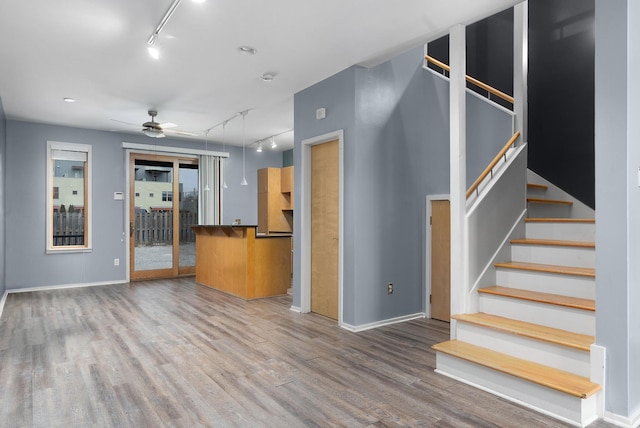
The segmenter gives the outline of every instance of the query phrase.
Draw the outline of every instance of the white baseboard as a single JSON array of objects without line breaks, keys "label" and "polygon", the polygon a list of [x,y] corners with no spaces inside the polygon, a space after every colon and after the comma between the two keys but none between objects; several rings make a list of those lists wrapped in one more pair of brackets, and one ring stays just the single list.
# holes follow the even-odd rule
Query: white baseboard
[{"label": "white baseboard", "polygon": [[0,301],[0,320],[2,315],[4,306],[8,295],[8,293],[6,290],[3,294],[2,298]]},{"label": "white baseboard", "polygon": [[621,427],[630,428],[636,428],[640,427],[640,411],[636,412],[636,414],[632,417],[626,417],[609,412],[605,411],[604,418],[605,421]]},{"label": "white baseboard", "polygon": [[302,311],[300,307],[294,306],[292,305],[290,308],[291,311],[298,313],[302,313]]},{"label": "white baseboard", "polygon": [[46,286],[35,287],[15,289],[10,289],[6,290],[5,294],[12,293],[19,293],[41,291],[45,291],[63,289],[73,288],[88,287],[109,285],[123,284],[129,282],[125,280],[118,280],[116,281],[106,281],[102,282],[86,283],[69,284]]},{"label": "white baseboard", "polygon": [[385,326],[397,323],[404,322],[416,319],[422,318],[426,318],[426,314],[423,312],[419,313],[413,314],[399,317],[375,322],[356,326],[344,323],[341,324],[340,327],[352,332],[360,332],[371,329]]}]

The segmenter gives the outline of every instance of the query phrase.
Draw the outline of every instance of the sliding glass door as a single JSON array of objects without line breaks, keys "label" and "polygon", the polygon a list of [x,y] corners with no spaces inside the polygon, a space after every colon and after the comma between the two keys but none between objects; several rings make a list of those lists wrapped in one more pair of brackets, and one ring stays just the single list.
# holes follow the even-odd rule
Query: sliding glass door
[{"label": "sliding glass door", "polygon": [[130,275],[132,280],[152,278],[174,277],[195,272],[195,237],[190,226],[198,223],[198,160],[156,155],[130,154]]}]

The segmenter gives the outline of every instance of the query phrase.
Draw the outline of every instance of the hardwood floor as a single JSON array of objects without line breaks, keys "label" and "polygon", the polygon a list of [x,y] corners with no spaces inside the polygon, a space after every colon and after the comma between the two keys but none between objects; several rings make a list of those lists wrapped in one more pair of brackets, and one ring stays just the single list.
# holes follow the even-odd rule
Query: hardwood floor
[{"label": "hardwood floor", "polygon": [[[338,328],[335,321],[312,314],[301,315],[290,311],[291,296],[246,301],[195,284],[193,277],[97,287],[9,294],[0,323],[0,425],[4,427],[59,427],[78,426],[159,427],[163,426],[272,427],[335,426],[363,427],[418,426],[445,427],[559,427],[562,423],[434,373],[435,357],[430,345],[448,338],[448,324],[429,320],[417,320],[355,334]],[[592,427],[610,426],[599,421]]]}]

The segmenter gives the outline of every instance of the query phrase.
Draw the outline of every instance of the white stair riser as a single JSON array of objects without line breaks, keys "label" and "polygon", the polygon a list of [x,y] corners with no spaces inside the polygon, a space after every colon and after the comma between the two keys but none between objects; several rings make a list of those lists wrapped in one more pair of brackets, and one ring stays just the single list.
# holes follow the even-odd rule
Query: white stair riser
[{"label": "white stair riser", "polygon": [[497,285],[506,286],[512,288],[523,289],[540,292],[549,293],[588,299],[595,299],[595,279],[587,277],[572,275],[553,274],[549,273],[512,269],[498,268],[496,271],[496,279]]},{"label": "white stair riser", "polygon": [[438,352],[437,357],[437,372],[500,396],[574,425],[585,426],[597,419],[597,393],[586,399],[582,399],[506,374],[454,357]]},{"label": "white stair riser", "polygon": [[532,218],[538,218],[542,217],[547,218],[566,218],[571,217],[571,205],[561,204],[550,204],[536,203],[529,202],[527,205],[527,217]]},{"label": "white stair riser", "polygon": [[511,256],[513,261],[518,261],[535,263],[559,265],[566,266],[595,268],[595,249],[591,248],[587,248],[560,246],[539,245],[519,244],[511,244]]},{"label": "white stair riser", "polygon": [[565,330],[588,335],[595,335],[595,312],[565,307],[555,305],[547,304],[481,293],[479,300],[479,311],[486,313]]},{"label": "white stair riser", "polygon": [[546,189],[530,187],[527,187],[527,191],[526,196],[529,198],[548,198],[546,194],[547,193]]},{"label": "white stair riser", "polygon": [[526,224],[526,238],[533,239],[546,239],[571,240],[595,242],[595,223],[569,223],[547,222],[530,222]]},{"label": "white stair riser", "polygon": [[590,360],[589,352],[513,334],[468,323],[457,321],[457,339],[464,342],[491,349],[505,354],[524,359],[586,377],[590,377]]}]

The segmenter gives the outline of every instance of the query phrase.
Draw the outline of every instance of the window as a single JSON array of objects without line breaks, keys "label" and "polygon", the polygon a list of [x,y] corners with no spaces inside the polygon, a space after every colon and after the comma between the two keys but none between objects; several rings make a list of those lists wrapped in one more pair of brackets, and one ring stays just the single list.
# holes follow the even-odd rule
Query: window
[{"label": "window", "polygon": [[149,197],[152,198],[154,197],[154,193],[149,193]]},{"label": "window", "polygon": [[90,220],[91,210],[91,145],[54,142],[49,141],[47,147],[47,218],[47,253],[64,252],[91,251],[91,224]]},{"label": "window", "polygon": [[136,192],[135,195],[135,197],[140,197],[140,193],[138,192]]},{"label": "window", "polygon": [[172,201],[172,192],[170,191],[163,191],[162,194],[162,201]]}]

